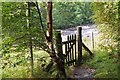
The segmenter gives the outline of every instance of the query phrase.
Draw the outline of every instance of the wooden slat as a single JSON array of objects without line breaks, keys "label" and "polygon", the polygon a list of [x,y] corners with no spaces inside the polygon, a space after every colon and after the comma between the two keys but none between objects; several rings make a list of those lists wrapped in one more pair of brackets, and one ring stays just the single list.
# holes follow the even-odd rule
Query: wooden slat
[{"label": "wooden slat", "polygon": [[[70,62],[72,59],[72,48],[74,47],[71,47],[70,54]],[[72,40],[72,35],[70,35],[70,40]],[[71,41],[70,43],[70,47],[72,45]],[[70,65],[72,65],[71,63]]]},{"label": "wooden slat", "polygon": [[[76,50],[76,41],[75,43],[75,64],[77,64],[76,61],[77,61],[76,58],[77,55],[76,54],[77,53]],[[76,39],[76,34],[75,36],[75,41]]]},{"label": "wooden slat", "polygon": [[[71,41],[69,44],[69,49],[71,47],[69,54],[69,58],[70,60],[68,61],[71,61],[71,51],[72,47],[71,46]],[[70,41],[71,39],[71,34],[69,37]],[[71,64],[70,63],[70,65],[71,65]]]},{"label": "wooden slat", "polygon": [[74,39],[72,40],[62,42],[62,44],[69,44],[71,42],[75,42],[77,40]]},{"label": "wooden slat", "polygon": [[90,55],[94,55],[93,54],[86,45],[82,42],[82,45],[86,51],[88,51]]},{"label": "wooden slat", "polygon": [[[70,59],[69,58],[70,58],[69,53],[68,51],[68,61],[68,63]],[[67,37],[69,43],[69,41],[69,36]],[[69,48],[69,44],[68,42],[68,50]],[[69,67],[69,64],[68,65]]]},{"label": "wooden slat", "polygon": [[[65,53],[67,53],[67,44],[65,44]],[[66,55],[66,62],[66,64],[68,60],[67,59],[68,59]]]},{"label": "wooden slat", "polygon": [[[71,52],[72,52],[72,60],[74,60],[74,45]],[[72,39],[74,39],[74,36],[72,34]],[[72,64],[74,65],[74,61]]]},{"label": "wooden slat", "polygon": [[66,64],[70,65],[72,63],[76,61],[77,60],[72,60],[66,63]]},{"label": "wooden slat", "polygon": [[67,51],[65,56],[68,56],[74,44],[75,43],[71,44],[70,48],[68,48],[68,51]]}]

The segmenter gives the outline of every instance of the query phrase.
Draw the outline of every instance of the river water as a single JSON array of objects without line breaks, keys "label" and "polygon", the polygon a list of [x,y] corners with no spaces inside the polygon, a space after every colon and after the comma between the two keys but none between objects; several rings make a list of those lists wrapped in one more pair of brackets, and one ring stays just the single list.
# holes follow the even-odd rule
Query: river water
[{"label": "river water", "polygon": [[85,26],[78,26],[70,28],[63,30],[61,30],[62,34],[62,41],[66,41],[67,40],[67,36],[70,35],[78,34],[77,33],[77,27],[82,27],[82,38],[89,38],[90,40],[92,32],[93,32],[94,36],[94,37],[98,35],[98,28],[97,30],[96,25],[87,25]]}]

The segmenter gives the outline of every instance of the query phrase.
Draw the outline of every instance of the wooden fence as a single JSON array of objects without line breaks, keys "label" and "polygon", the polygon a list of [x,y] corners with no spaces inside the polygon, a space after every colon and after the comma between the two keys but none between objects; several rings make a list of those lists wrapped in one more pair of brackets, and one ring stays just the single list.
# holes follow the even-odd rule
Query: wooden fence
[{"label": "wooden fence", "polygon": [[[63,60],[64,60],[64,62],[68,65],[72,65],[77,64],[77,65],[81,64],[82,60],[82,47],[84,47],[86,51],[87,51],[91,54],[89,55],[93,55],[93,53],[87,48],[89,47],[85,47],[87,46],[82,42],[82,28],[80,27],[77,28],[78,34],[76,35],[77,34],[73,35],[68,35],[67,37],[67,41],[62,42],[61,33],[60,31],[56,32],[58,33],[56,39],[56,49],[59,57]],[[63,52],[64,49],[64,54]]]},{"label": "wooden fence", "polygon": [[71,35],[67,36],[67,41],[63,42],[62,41],[62,46],[64,46],[65,52],[64,57],[65,55],[65,63],[69,64],[68,65],[72,64],[76,64],[77,56],[76,47],[77,49],[76,40],[76,35]]}]

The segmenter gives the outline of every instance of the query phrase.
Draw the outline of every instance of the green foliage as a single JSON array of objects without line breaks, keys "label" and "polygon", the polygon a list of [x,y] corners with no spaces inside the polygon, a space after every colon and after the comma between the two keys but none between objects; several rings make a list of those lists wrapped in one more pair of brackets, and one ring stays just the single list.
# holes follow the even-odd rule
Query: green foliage
[{"label": "green foliage", "polygon": [[[55,78],[57,73],[55,64],[53,65],[51,70],[49,72],[45,72],[45,69],[46,67],[49,63],[51,58],[49,56],[45,51],[34,51],[34,65],[33,76],[31,76],[31,70],[30,57],[26,52],[22,53],[14,53],[6,54],[6,55],[2,57],[2,63],[0,63],[4,65],[1,65],[2,69],[2,78]],[[66,65],[65,69],[68,76],[69,76],[69,78],[72,73],[73,66],[69,67],[69,69]],[[18,59],[18,56],[22,56],[20,57]]]},{"label": "green foliage", "polygon": [[24,78],[22,77],[26,78],[29,78],[30,77],[29,72],[29,70],[24,66],[18,66],[14,68],[5,68],[3,71],[3,76],[1,77],[6,78]]},{"label": "green foliage", "polygon": [[[31,76],[31,69],[30,58],[29,54],[25,52],[23,53],[12,53],[4,55],[1,60],[2,60],[2,66],[1,64],[2,70],[3,74],[2,72],[2,78],[34,78],[32,77],[39,78],[44,78],[49,77],[47,78],[55,77],[56,72],[55,71],[54,69],[52,73],[53,74],[45,72],[44,69],[49,63],[50,62],[50,58],[48,54],[46,53],[44,52],[46,51],[34,51],[34,67],[33,74],[35,75]],[[55,67],[52,68],[55,69]],[[46,66],[41,66],[44,65]],[[18,57],[19,56],[21,57]]]},{"label": "green foliage", "polygon": [[[30,17],[27,16],[27,7],[26,3],[22,2],[23,3],[9,2],[4,2],[2,6],[2,15],[3,13],[2,18],[2,42],[3,40],[2,45],[3,53],[11,52],[10,51],[12,47],[12,52],[13,50],[16,51],[23,51],[29,48],[30,40],[31,37],[32,41],[31,39],[32,42],[34,47],[39,47],[40,41],[44,41],[44,37],[42,33],[43,33],[41,29],[40,30],[39,22],[39,18],[37,18],[38,16],[37,9],[36,11],[35,7],[31,8],[30,12]],[[28,26],[28,22],[27,20],[29,19],[30,26]]]},{"label": "green foliage", "polygon": [[[1,68],[2,66],[2,73],[3,71],[2,76],[4,78],[16,78],[29,77],[30,76],[29,72],[30,74],[30,68],[24,66],[30,65],[28,62],[27,58],[29,57],[27,54],[23,53],[10,53],[8,54],[3,54],[5,55],[1,58],[2,62],[1,65],[2,63]],[[21,57],[18,57],[19,56]]]},{"label": "green foliage", "polygon": [[91,18],[92,14],[92,13],[90,5],[92,3],[86,2],[88,3],[84,2],[86,3],[82,2],[61,2],[57,3],[54,3],[53,14],[53,22],[56,28],[65,28],[73,26],[82,25],[93,23],[92,22]]},{"label": "green foliage", "polygon": [[116,45],[118,41],[118,37],[119,39],[118,34],[119,34],[118,31],[119,28],[118,23],[118,6],[119,8],[118,2],[94,2],[96,3],[92,3],[93,15],[94,13],[93,17],[92,17],[95,22],[97,26],[100,31],[101,43],[104,44],[108,45],[109,48],[109,46],[113,48],[116,46]]},{"label": "green foliage", "polygon": [[118,6],[119,8],[118,2],[95,2],[93,3],[92,4],[93,16],[92,18],[97,26],[98,30],[99,30],[99,34],[97,40],[97,48],[95,48],[94,53],[94,57],[91,59],[85,58],[88,59],[86,62],[90,67],[91,65],[91,67],[96,69],[96,73],[94,75],[95,78],[118,78],[118,57],[117,55],[119,50],[118,49],[118,37],[119,39],[118,34],[119,34],[118,29],[119,29],[118,22]]},{"label": "green foliage", "polygon": [[86,60],[87,65],[88,65],[95,69],[96,71],[94,75],[95,78],[117,78],[118,76],[118,67],[116,66],[118,66],[117,62],[118,64],[117,55],[114,54],[106,51],[97,50],[99,51],[96,51],[93,58],[91,59]]}]

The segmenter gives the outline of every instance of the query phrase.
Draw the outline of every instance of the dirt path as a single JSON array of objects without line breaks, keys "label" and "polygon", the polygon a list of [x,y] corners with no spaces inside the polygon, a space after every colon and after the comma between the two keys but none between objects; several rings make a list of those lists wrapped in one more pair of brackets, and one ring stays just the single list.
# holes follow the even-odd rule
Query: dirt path
[{"label": "dirt path", "polygon": [[93,74],[95,73],[95,69],[93,69],[87,66],[83,65],[75,67],[74,66],[73,72],[71,76],[71,78],[93,78]]}]

